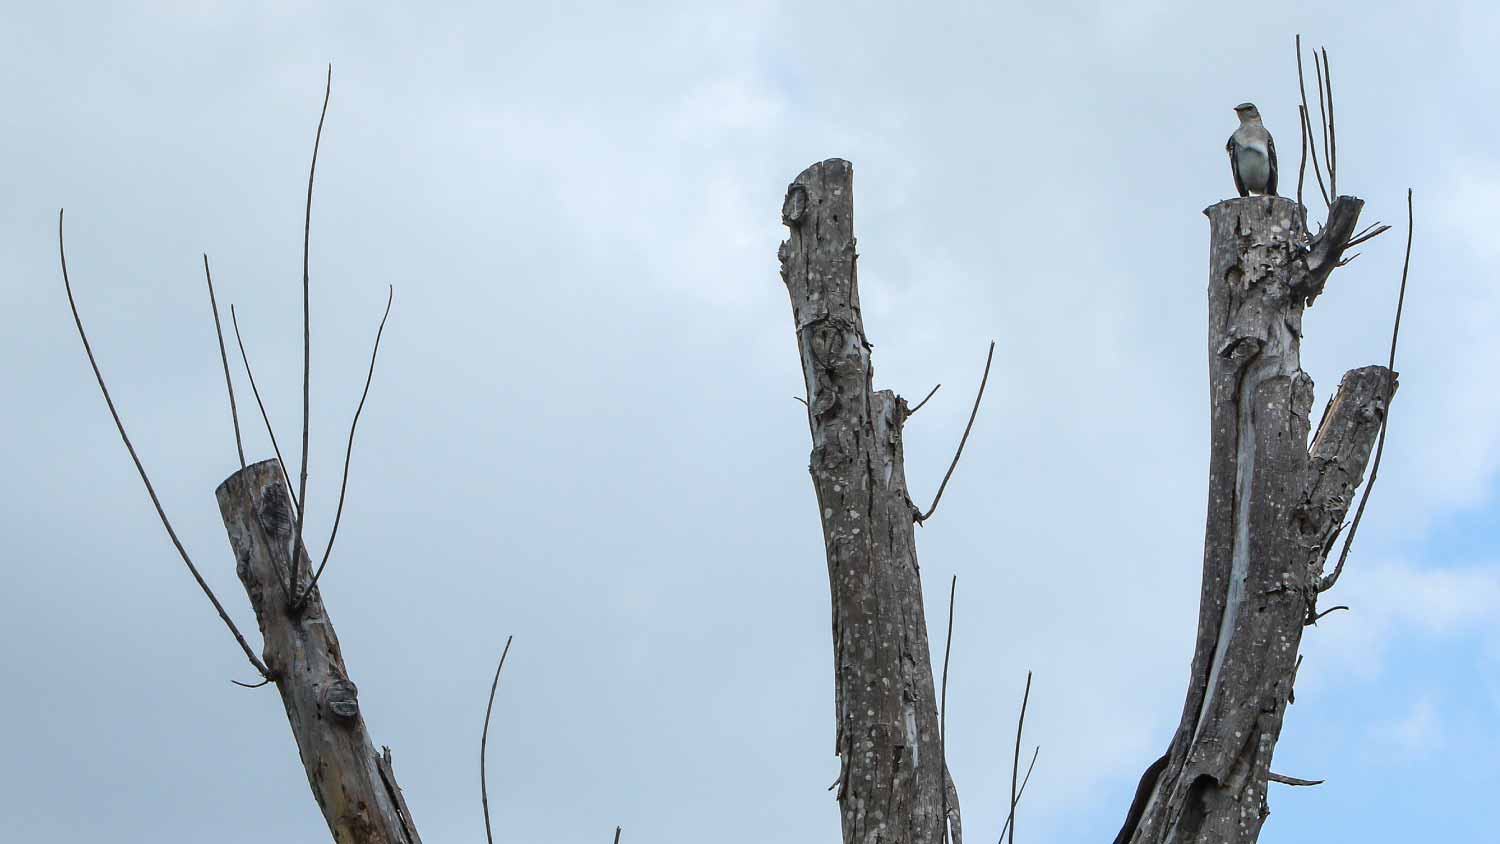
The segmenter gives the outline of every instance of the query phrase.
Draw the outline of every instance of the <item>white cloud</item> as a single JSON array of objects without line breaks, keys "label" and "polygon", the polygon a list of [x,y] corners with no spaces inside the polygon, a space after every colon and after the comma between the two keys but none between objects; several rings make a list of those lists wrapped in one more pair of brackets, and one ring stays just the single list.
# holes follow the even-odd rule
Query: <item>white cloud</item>
[{"label": "white cloud", "polygon": [[1476,632],[1494,642],[1500,642],[1500,617],[1495,608],[1500,605],[1500,564],[1479,564],[1460,567],[1423,566],[1409,561],[1378,560],[1364,563],[1353,558],[1335,590],[1323,596],[1320,602],[1324,608],[1341,604],[1350,605],[1351,611],[1331,614],[1304,635],[1305,651],[1327,665],[1325,671],[1309,672],[1307,682],[1322,684],[1320,677],[1346,672],[1357,678],[1373,679],[1386,670],[1385,652],[1394,639],[1419,636],[1442,637]]},{"label": "white cloud", "polygon": [[1381,744],[1390,745],[1408,754],[1427,754],[1440,749],[1443,739],[1443,729],[1437,707],[1430,698],[1424,697],[1415,700],[1405,714],[1393,720],[1375,725],[1372,729],[1372,738]]}]

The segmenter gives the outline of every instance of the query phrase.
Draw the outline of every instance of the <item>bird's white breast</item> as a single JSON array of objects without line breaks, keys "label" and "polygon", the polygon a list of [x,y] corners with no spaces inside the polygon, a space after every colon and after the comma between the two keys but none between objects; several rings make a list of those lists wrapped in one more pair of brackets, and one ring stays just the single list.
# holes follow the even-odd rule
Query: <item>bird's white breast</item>
[{"label": "bird's white breast", "polygon": [[1264,190],[1270,178],[1269,153],[1267,145],[1261,139],[1249,140],[1236,138],[1236,161],[1241,179],[1246,187],[1258,193]]}]

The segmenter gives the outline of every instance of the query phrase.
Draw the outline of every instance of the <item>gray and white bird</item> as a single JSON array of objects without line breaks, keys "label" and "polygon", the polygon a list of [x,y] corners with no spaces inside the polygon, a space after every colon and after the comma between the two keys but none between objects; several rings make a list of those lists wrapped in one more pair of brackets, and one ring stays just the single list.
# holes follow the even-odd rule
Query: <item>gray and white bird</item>
[{"label": "gray and white bird", "polygon": [[1263,124],[1255,104],[1246,102],[1239,105],[1234,109],[1240,120],[1240,126],[1230,137],[1226,146],[1236,187],[1241,197],[1253,194],[1276,196],[1278,173],[1276,151],[1272,137]]}]

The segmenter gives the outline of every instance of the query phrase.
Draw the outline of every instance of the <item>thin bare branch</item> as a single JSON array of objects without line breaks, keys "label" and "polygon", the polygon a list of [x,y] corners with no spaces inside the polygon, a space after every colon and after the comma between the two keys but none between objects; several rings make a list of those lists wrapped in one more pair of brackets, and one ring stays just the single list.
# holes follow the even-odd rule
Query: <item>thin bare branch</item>
[{"label": "thin bare branch", "polygon": [[[489,695],[481,741],[480,758],[480,773],[482,804],[488,844],[493,844],[492,831],[487,792],[486,759],[487,738],[494,698],[504,663],[513,637],[508,636],[496,670]],[[619,831],[617,826],[616,841],[618,841]]]},{"label": "thin bare branch", "polygon": [[236,401],[227,358],[227,354],[209,266],[208,256],[204,252],[203,259],[205,274],[223,368],[229,400],[236,444],[241,470],[246,467],[246,463],[238,417]]},{"label": "thin bare branch", "polygon": [[1309,780],[1296,778],[1283,775],[1272,772],[1268,772],[1267,778],[1269,781],[1294,786],[1308,787],[1323,784],[1325,780]]},{"label": "thin bare branch", "polygon": [[1325,200],[1325,206],[1331,207],[1332,202],[1323,180],[1315,139],[1311,135],[1311,127],[1310,114],[1304,106],[1302,110],[1305,127],[1309,134],[1309,144],[1311,155],[1311,160],[1316,180],[1320,190],[1320,194]]},{"label": "thin bare branch", "polygon": [[262,687],[273,681],[268,677],[257,683],[251,684],[239,682],[241,681],[231,680],[230,682],[238,686],[248,689],[254,689]]},{"label": "thin bare branch", "polygon": [[[1017,793],[1016,798],[1017,804],[1023,798],[1025,789],[1035,765],[1039,754],[1039,745],[1034,750],[1033,756],[1028,766],[1026,774],[1022,780],[1020,788]],[[1000,834],[1000,840],[1003,842],[1014,817],[1014,808],[1009,812]]]},{"label": "thin bare branch", "polygon": [[1329,192],[1331,197],[1336,198],[1338,194],[1333,179],[1331,159],[1329,152],[1329,126],[1327,114],[1323,71],[1319,54],[1315,49],[1314,54],[1315,80],[1317,89],[1323,140],[1324,164],[1329,176]]},{"label": "thin bare branch", "polygon": [[1310,111],[1305,91],[1305,81],[1300,40],[1300,33],[1296,38],[1297,62],[1300,95],[1301,101],[1300,114],[1303,124],[1303,130],[1307,138],[1314,171],[1323,198],[1326,206],[1331,206],[1331,198],[1328,191],[1324,185],[1318,161],[1318,155],[1315,137],[1312,133],[1310,118]]},{"label": "thin bare branch", "polygon": [[925,405],[942,386],[939,382],[917,405],[909,409],[907,413],[908,418],[913,415]]},{"label": "thin bare branch", "polygon": [[295,507],[298,499],[290,485],[290,474],[285,464],[264,404],[259,393],[243,342],[237,321],[236,307],[232,303],[231,308],[232,323],[244,366],[255,398],[279,465],[282,471],[283,479],[287,486],[287,491],[290,499]]},{"label": "thin bare branch", "polygon": [[[206,280],[213,312],[216,332],[230,404],[235,435],[235,439],[241,472],[246,469],[246,463],[237,411],[237,407],[227,357],[219,314],[217,308],[208,259],[205,252],[203,256]],[[286,581],[278,578],[278,582],[284,598],[290,598],[290,589]],[[249,491],[245,489],[244,494],[247,507],[249,502]]]},{"label": "thin bare branch", "polygon": [[364,388],[350,427],[340,491],[336,513],[331,532],[323,557],[309,584],[301,595],[298,603],[304,603],[311,594],[328,562],[337,535],[346,493],[353,446],[358,422],[370,388],[384,326],[388,318],[393,298],[393,285],[388,289],[388,300],[373,346],[371,359]]},{"label": "thin bare branch", "polygon": [[169,521],[144,467],[127,434],[100,370],[83,326],[72,290],[67,269],[63,232],[63,210],[59,210],[58,236],[60,261],[65,288],[71,311],[89,362],[118,431],[169,537],[191,574],[237,642],[256,671],[263,677],[270,677],[270,672],[246,641],[192,561]]},{"label": "thin bare branch", "polygon": [[[950,581],[950,594],[940,696],[939,729],[940,754],[944,768],[944,776],[948,777],[946,750],[946,698],[949,662],[950,658],[956,593],[956,573]],[[942,809],[942,841],[947,843],[949,831],[947,790],[946,786],[943,790]]]},{"label": "thin bare branch", "polygon": [[1299,131],[1301,138],[1301,149],[1299,161],[1297,189],[1296,197],[1298,205],[1303,205],[1303,193],[1308,147],[1308,136],[1304,109],[1299,104]]},{"label": "thin bare branch", "polygon": [[1308,625],[1314,625],[1322,618],[1336,611],[1348,611],[1351,607],[1344,605],[1338,605],[1319,612],[1311,617],[1306,623]]},{"label": "thin bare branch", "polygon": [[1305,654],[1299,654],[1291,674],[1288,691],[1288,704],[1291,705],[1295,704],[1295,685]]},{"label": "thin bare branch", "polygon": [[955,469],[971,431],[983,397],[992,361],[995,346],[995,342],[991,340],[981,381],[969,419],[953,459],[942,481],[931,505],[925,513],[918,514],[915,520],[919,523],[923,523],[932,516],[936,509],[943,493]]},{"label": "thin bare branch", "polygon": [[302,456],[296,505],[297,511],[295,541],[291,555],[290,581],[294,593],[299,585],[298,571],[305,525],[306,489],[308,475],[310,402],[310,312],[309,308],[310,290],[309,267],[310,225],[314,179],[319,146],[331,90],[331,65],[329,63],[325,88],[325,95],[320,116],[310,168],[305,209],[303,264],[304,365],[303,382]]},{"label": "thin bare branch", "polygon": [[1353,237],[1345,245],[1344,249],[1348,249],[1366,242],[1388,231],[1392,227],[1378,222],[1367,227]]},{"label": "thin bare branch", "polygon": [[1327,121],[1327,149],[1330,192],[1337,197],[1337,162],[1336,125],[1332,90],[1331,67],[1325,46],[1322,50],[1323,75],[1327,99],[1328,112]]},{"label": "thin bare branch", "polygon": [[1390,401],[1394,391],[1396,374],[1395,365],[1397,345],[1407,283],[1413,238],[1414,218],[1412,189],[1408,189],[1408,232],[1397,306],[1393,327],[1387,368],[1389,381],[1387,387],[1385,405],[1369,479],[1366,483],[1348,532],[1345,538],[1338,561],[1333,572],[1322,579],[1318,585],[1318,592],[1330,590],[1336,583],[1347,561],[1355,535],[1377,477],[1387,432]]},{"label": "thin bare branch", "polygon": [[1358,252],[1346,256],[1340,259],[1335,265],[1336,268],[1341,268],[1349,264],[1363,253],[1358,253]]},{"label": "thin bare branch", "polygon": [[1029,693],[1032,681],[1032,672],[1028,671],[1026,686],[1017,726],[1016,739],[1014,750],[1010,806],[1008,832],[1009,830],[1009,844],[1014,844],[1015,825],[1014,821],[1016,809],[1019,799],[1017,784],[1019,769],[1019,756],[1025,716],[1029,700]]}]

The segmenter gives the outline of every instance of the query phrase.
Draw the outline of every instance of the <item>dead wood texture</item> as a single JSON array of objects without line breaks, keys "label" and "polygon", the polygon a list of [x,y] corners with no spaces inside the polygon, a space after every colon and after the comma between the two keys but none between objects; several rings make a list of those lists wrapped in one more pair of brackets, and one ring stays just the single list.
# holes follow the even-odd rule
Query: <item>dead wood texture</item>
[{"label": "dead wood texture", "polygon": [[871,347],[862,323],[857,280],[857,256],[852,217],[852,167],[848,161],[832,159],[810,166],[788,187],[781,216],[791,235],[780,247],[781,273],[790,297],[804,376],[812,443],[810,465],[824,537],[832,600],[837,750],[842,765],[836,788],[845,844],[931,844],[944,838],[945,805],[958,841],[958,802],[946,776],[913,528],[920,513],[908,496],[903,467],[902,425],[909,414],[906,401],[891,391],[872,389]]},{"label": "dead wood texture", "polygon": [[[369,737],[358,703],[356,686],[349,677],[334,629],[316,588],[304,584],[311,572],[306,550],[295,541],[296,513],[278,460],[259,461],[227,479],[217,490],[217,498],[241,579],[256,615],[264,640],[263,658],[279,691],[312,790],[337,844],[421,844],[393,772],[389,748],[379,753]],[[309,591],[300,607],[286,600],[281,586],[295,571],[298,579],[291,587]],[[293,567],[294,547],[301,561]]]},{"label": "dead wood texture", "polygon": [[1322,568],[1363,475],[1396,379],[1387,367],[1370,366],[1348,372],[1326,408],[1311,448],[1307,444],[1314,383],[1299,366],[1303,313],[1339,261],[1363,202],[1343,195],[1331,204],[1329,222],[1318,237],[1308,237],[1305,209],[1288,198],[1256,197],[1225,200],[1207,210],[1212,232],[1208,297],[1212,443],[1202,588],[1195,654],[1182,718],[1159,775],[1142,778],[1148,797],[1135,823],[1128,821],[1118,841],[1139,844],[1251,844],[1269,812],[1266,794],[1272,756],[1292,691],[1302,630],[1314,616]]}]

